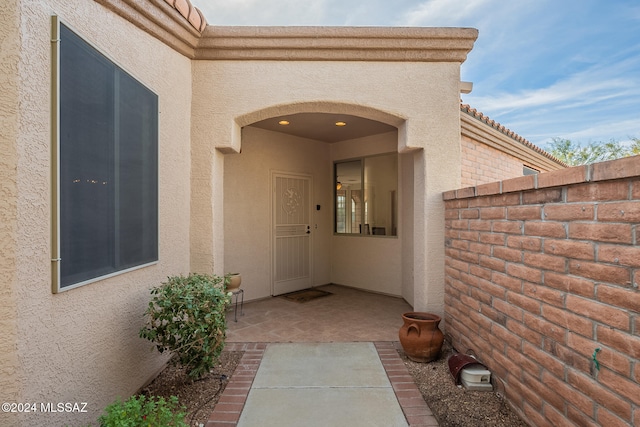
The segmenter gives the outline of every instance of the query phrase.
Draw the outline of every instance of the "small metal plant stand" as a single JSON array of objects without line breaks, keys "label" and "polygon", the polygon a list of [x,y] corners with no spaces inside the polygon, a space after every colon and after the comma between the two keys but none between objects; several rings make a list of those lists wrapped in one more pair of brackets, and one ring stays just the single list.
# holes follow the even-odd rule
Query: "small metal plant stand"
[{"label": "small metal plant stand", "polygon": [[[244,294],[244,290],[240,288],[230,292],[232,292],[232,298],[235,298],[234,320],[236,322],[237,322],[238,300],[240,297],[240,307],[241,315],[244,315],[243,310]],[[233,304],[233,299],[232,302]]]}]

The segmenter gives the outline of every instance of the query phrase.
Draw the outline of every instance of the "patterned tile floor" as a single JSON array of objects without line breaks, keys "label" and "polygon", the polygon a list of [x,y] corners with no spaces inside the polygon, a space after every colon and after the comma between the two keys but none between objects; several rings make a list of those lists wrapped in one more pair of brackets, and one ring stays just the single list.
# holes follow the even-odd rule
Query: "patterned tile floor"
[{"label": "patterned tile floor", "polygon": [[304,303],[297,303],[281,298],[273,298],[244,304],[242,316],[238,311],[238,322],[234,322],[234,313],[230,312],[228,319],[227,350],[245,352],[243,357],[205,427],[229,427],[237,425],[266,348],[271,342],[373,342],[409,426],[414,427],[439,426],[436,420],[396,351],[399,329],[402,325],[401,314],[412,309],[403,299],[365,292],[335,285],[328,285],[320,288],[332,292],[333,295]]}]

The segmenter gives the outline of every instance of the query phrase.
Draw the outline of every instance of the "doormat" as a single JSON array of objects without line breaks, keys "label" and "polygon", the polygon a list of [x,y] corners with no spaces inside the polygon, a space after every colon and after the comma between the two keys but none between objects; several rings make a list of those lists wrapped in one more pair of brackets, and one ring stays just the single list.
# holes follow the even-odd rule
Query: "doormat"
[{"label": "doormat", "polygon": [[299,303],[305,303],[315,299],[331,295],[333,293],[325,291],[316,289],[306,289],[300,291],[292,292],[287,294],[281,295],[282,298]]}]

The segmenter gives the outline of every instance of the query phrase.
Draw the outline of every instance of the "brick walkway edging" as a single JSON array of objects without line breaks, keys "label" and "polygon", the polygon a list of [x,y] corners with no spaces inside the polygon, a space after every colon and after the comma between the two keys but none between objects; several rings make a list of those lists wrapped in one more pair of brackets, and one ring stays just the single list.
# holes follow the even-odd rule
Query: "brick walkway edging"
[{"label": "brick walkway edging", "polygon": [[[268,343],[228,343],[224,349],[228,351],[244,351],[244,354],[225,389],[207,423],[205,427],[231,427],[236,426],[238,422]],[[400,405],[410,427],[435,427],[439,425],[431,410],[426,403],[398,353],[394,342],[375,342],[374,345]]]}]

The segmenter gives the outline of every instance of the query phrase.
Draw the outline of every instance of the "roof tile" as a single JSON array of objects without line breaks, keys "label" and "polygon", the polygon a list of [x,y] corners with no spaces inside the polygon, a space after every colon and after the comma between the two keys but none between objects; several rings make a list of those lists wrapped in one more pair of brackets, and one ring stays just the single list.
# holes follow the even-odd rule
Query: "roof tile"
[{"label": "roof tile", "polygon": [[191,4],[190,0],[165,0],[166,3],[170,5],[174,8],[197,30],[201,33],[203,32],[207,25],[206,19],[200,10]]}]

